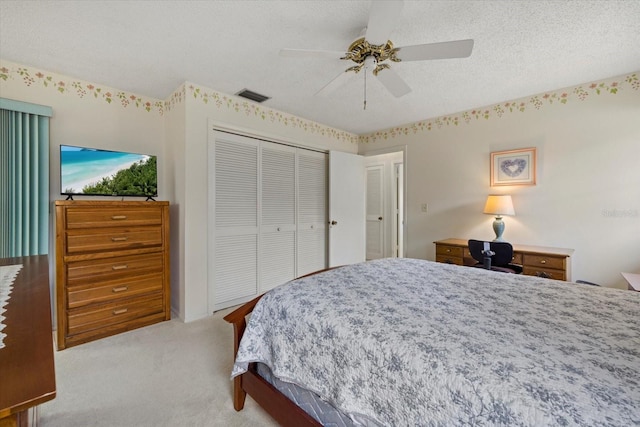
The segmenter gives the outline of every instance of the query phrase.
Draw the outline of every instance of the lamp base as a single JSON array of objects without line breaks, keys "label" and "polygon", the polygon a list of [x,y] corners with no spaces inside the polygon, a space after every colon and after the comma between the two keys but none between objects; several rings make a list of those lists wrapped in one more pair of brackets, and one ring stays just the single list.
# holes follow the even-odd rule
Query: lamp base
[{"label": "lamp base", "polygon": [[497,242],[503,242],[505,241],[502,236],[503,233],[505,228],[505,225],[503,221],[501,216],[496,216],[496,218],[493,223],[493,229],[496,235],[496,238],[492,241]]}]

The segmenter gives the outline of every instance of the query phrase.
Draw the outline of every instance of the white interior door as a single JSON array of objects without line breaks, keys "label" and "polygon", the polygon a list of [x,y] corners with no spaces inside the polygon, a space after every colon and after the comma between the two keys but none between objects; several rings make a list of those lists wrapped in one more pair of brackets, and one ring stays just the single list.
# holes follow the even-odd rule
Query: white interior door
[{"label": "white interior door", "polygon": [[324,153],[298,149],[298,199],[297,242],[297,264],[296,275],[300,276],[324,269],[327,265],[327,236],[328,170],[327,163],[328,155]]},{"label": "white interior door", "polygon": [[383,187],[384,183],[384,164],[367,166],[366,171],[366,259],[369,260],[382,258],[384,254],[384,191]]},{"label": "white interior door", "polygon": [[396,183],[395,190],[395,204],[394,227],[394,241],[396,244],[396,257],[404,257],[404,167],[403,163],[395,163],[395,170]]},{"label": "white interior door", "polygon": [[366,251],[365,198],[365,165],[363,156],[342,152],[330,151],[329,156],[329,267],[361,262],[365,260]]}]

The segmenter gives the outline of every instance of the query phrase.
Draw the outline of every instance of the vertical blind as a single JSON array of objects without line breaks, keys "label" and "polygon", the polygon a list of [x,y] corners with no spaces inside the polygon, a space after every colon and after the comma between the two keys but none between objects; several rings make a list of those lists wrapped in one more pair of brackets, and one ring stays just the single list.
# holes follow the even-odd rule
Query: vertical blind
[{"label": "vertical blind", "polygon": [[49,118],[52,114],[52,109],[48,107],[0,98],[0,257],[8,257],[44,254],[48,253],[49,155]]}]

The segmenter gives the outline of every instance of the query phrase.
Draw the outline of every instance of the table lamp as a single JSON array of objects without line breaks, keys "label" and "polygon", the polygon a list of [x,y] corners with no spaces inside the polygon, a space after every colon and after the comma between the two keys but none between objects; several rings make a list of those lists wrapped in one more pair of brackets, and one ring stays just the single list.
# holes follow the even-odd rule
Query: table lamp
[{"label": "table lamp", "polygon": [[492,241],[500,242],[504,241],[502,235],[504,231],[505,225],[502,219],[502,215],[515,215],[512,199],[510,195],[489,195],[486,202],[483,213],[488,214],[496,215],[495,221],[493,223],[493,229],[497,237]]}]

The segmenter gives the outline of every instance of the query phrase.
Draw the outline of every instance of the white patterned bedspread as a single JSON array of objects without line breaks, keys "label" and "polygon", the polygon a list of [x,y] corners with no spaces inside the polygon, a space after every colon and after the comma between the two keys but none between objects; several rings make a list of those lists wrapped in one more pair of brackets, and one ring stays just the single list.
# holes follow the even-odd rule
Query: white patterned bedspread
[{"label": "white patterned bedspread", "polygon": [[267,364],[278,378],[310,389],[362,425],[405,426],[499,425],[520,426],[640,426],[640,293],[495,272],[413,259],[385,259],[344,267],[282,285],[267,293],[255,307],[240,345],[232,376],[245,372],[249,362],[258,361]]}]

